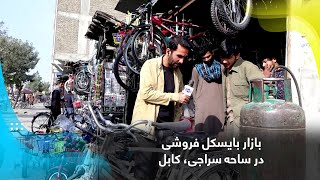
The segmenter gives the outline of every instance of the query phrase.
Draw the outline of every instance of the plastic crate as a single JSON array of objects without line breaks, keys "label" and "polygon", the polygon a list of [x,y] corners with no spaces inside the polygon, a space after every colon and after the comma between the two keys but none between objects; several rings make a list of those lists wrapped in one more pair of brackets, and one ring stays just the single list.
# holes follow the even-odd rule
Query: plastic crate
[{"label": "plastic crate", "polygon": [[35,146],[35,140],[34,136],[30,136],[26,135],[28,136],[22,136],[18,138],[17,138],[20,142],[20,148],[25,150],[32,151],[34,150]]}]

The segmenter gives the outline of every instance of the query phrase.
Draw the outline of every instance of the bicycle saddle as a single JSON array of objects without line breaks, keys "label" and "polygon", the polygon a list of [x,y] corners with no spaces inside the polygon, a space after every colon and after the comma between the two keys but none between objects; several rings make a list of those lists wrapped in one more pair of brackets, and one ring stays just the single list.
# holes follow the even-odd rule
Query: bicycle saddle
[{"label": "bicycle saddle", "polygon": [[96,25],[91,23],[88,28],[88,30],[90,30],[98,35],[103,35],[103,31],[101,27],[100,29],[100,27]]}]

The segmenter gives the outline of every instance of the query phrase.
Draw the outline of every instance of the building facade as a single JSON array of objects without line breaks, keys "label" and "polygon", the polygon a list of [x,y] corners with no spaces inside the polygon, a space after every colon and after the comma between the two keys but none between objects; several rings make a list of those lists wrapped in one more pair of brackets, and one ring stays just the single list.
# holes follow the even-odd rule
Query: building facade
[{"label": "building facade", "polygon": [[56,0],[56,7],[54,29],[54,41],[52,59],[51,85],[53,85],[56,80],[56,78],[62,74],[64,63],[72,61],[75,62],[81,60],[90,60],[94,54],[94,47],[95,41],[88,39],[84,36],[91,21],[93,14],[98,10],[105,12],[112,15],[121,20],[125,20],[125,14],[121,12],[114,10],[119,0]]}]

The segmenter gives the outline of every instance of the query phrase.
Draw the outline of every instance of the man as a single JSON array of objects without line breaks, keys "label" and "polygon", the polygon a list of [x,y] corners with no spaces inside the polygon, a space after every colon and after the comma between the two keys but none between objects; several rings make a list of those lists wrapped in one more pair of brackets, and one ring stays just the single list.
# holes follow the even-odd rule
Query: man
[{"label": "man", "polygon": [[22,100],[22,102],[26,102],[26,95],[27,94],[23,93]]},{"label": "man", "polygon": [[[190,47],[188,40],[182,37],[176,36],[170,40],[166,53],[161,57],[148,60],[142,66],[140,74],[140,88],[138,92],[133,112],[132,123],[138,120],[148,120],[160,122],[171,122],[179,120],[181,115],[180,104],[186,104],[190,98],[182,93],[183,87],[183,82],[182,75],[178,67],[183,63],[184,59],[188,55]],[[142,126],[138,127],[152,134],[154,133],[154,129],[149,129],[149,130]]]},{"label": "man", "polygon": [[[265,58],[263,61],[263,69],[267,67],[267,66],[271,67],[271,68],[270,72],[274,74],[270,74],[270,77],[275,78],[286,78],[284,69],[278,68],[279,66],[275,57],[270,58]],[[276,98],[279,99],[285,100],[284,83],[283,81],[278,81],[276,87],[277,85],[277,91]]]},{"label": "man", "polygon": [[74,100],[74,96],[71,91],[68,91],[64,98],[66,107],[67,113],[66,113],[68,118],[71,118],[69,117],[73,118],[74,114],[74,109],[73,104]]},{"label": "man", "polygon": [[239,43],[233,38],[229,38],[221,42],[220,49],[220,53],[221,61],[224,67],[223,73],[223,79],[224,101],[226,113],[226,117],[224,133],[229,138],[238,137],[239,133],[240,117],[240,111],[243,105],[249,102],[249,95],[248,93],[250,80],[258,78],[270,77],[271,73],[271,67],[267,65],[262,72],[259,68],[251,62],[243,60],[240,55],[240,50]]},{"label": "man", "polygon": [[[179,120],[182,111],[178,111],[181,109],[180,104],[186,104],[190,98],[182,93],[183,87],[183,82],[182,75],[178,67],[183,63],[185,57],[188,55],[190,47],[188,40],[182,37],[176,36],[170,39],[170,41],[164,55],[161,57],[148,60],[143,65],[140,72],[140,87],[137,96],[133,113],[132,122],[133,123],[138,120],[148,120],[160,122],[171,122]],[[135,177],[140,180],[153,180],[157,169],[158,161],[156,156],[152,156],[152,153],[144,152],[136,152],[134,156],[135,162],[135,167],[134,171]],[[138,146],[145,147],[155,147],[154,143],[147,140],[142,137],[138,136]],[[150,139],[153,139],[155,133],[157,134],[153,128],[149,129],[143,125],[137,127],[151,134]]]},{"label": "man", "polygon": [[206,132],[210,136],[215,136],[222,130],[225,118],[224,118],[223,95],[221,68],[220,60],[217,61],[214,56],[213,48],[210,46],[205,46],[199,49],[199,54],[201,57],[201,61],[194,66],[192,73],[192,79],[194,82],[194,90],[192,94],[195,106],[195,131],[202,131]]},{"label": "man", "polygon": [[63,83],[59,81],[57,81],[56,86],[57,87],[53,90],[52,94],[51,103],[51,111],[54,118],[55,121],[57,117],[57,116],[61,114],[61,92],[63,88]]}]

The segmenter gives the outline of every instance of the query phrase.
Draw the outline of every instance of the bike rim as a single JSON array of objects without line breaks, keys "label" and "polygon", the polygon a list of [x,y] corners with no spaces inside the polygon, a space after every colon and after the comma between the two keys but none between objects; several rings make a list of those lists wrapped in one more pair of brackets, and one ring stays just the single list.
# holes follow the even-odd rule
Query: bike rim
[{"label": "bike rim", "polygon": [[56,172],[52,174],[48,179],[49,180],[67,180],[68,178],[68,177],[64,172],[60,173],[61,172]]}]

